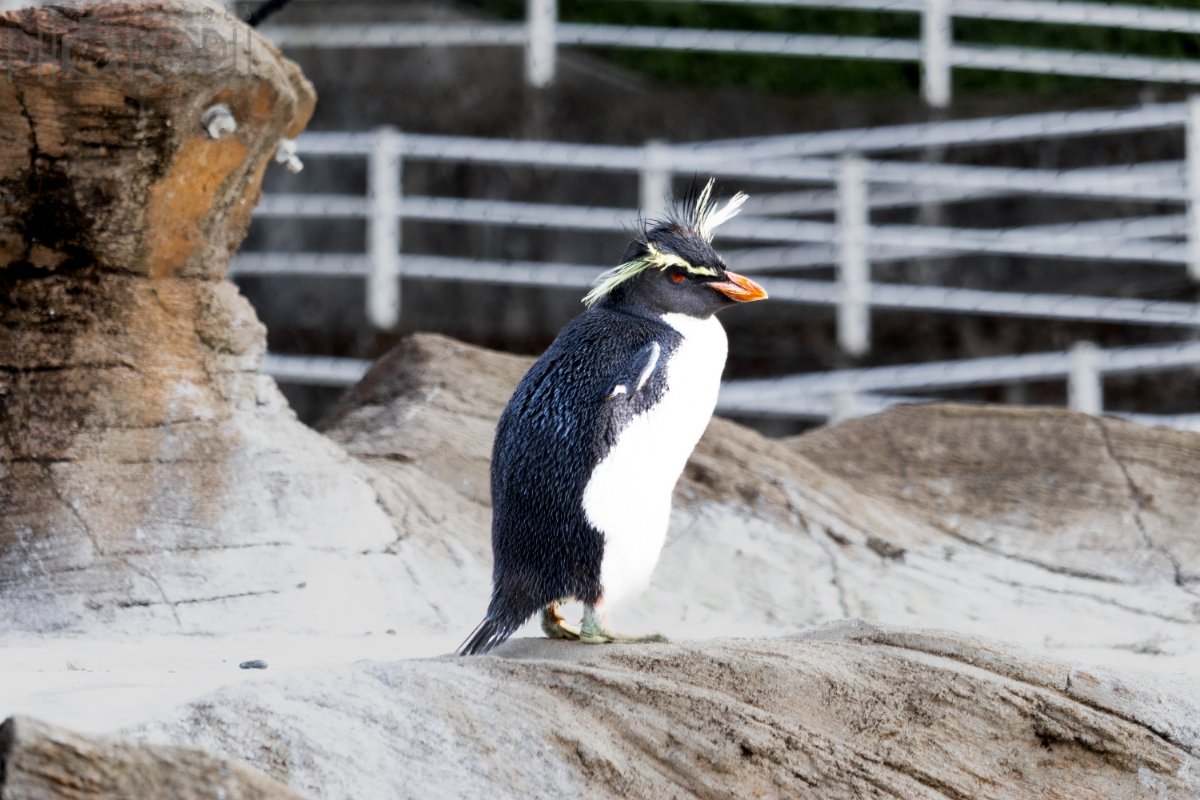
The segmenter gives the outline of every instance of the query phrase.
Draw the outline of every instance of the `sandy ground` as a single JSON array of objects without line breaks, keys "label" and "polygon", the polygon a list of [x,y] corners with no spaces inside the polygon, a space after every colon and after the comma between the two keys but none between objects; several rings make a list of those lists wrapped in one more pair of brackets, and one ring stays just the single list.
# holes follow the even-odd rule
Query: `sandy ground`
[{"label": "sandy ground", "polygon": [[[5,639],[0,648],[0,716],[26,714],[85,732],[108,732],[153,719],[188,701],[221,687],[276,679],[295,671],[352,663],[365,659],[380,660],[438,655],[447,652],[458,643],[453,636],[397,636],[384,634],[337,637],[289,636],[238,637],[184,636],[157,636],[145,641],[121,641],[78,638],[47,638]],[[240,669],[239,664],[252,660],[264,660],[267,669]]]},{"label": "sandy ground", "polygon": [[[453,634],[433,635],[376,633],[339,636],[292,635],[229,637],[199,636],[157,636],[147,640],[101,640],[85,638],[8,637],[0,642],[0,718],[22,713],[85,732],[111,732],[168,716],[172,710],[222,687],[286,680],[286,675],[352,664],[364,660],[383,662],[432,657],[452,652],[464,635],[456,630]],[[1145,685],[1156,685],[1161,679],[1191,685],[1200,696],[1200,653],[1149,657],[1135,652],[1100,648],[1045,648],[1042,653],[1077,665],[1119,668],[1125,673],[1146,672]],[[267,669],[241,669],[239,664],[252,660],[265,661]],[[540,635],[532,622],[517,637],[536,637]]]}]

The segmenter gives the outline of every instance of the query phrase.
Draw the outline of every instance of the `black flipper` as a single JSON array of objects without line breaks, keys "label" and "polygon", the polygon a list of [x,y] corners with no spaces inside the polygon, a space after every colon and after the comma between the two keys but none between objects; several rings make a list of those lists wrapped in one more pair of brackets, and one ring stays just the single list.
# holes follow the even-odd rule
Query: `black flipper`
[{"label": "black flipper", "polygon": [[614,400],[627,399],[636,395],[643,390],[659,367],[662,349],[658,341],[651,341],[637,352],[634,357],[615,379],[605,394],[605,400]]}]

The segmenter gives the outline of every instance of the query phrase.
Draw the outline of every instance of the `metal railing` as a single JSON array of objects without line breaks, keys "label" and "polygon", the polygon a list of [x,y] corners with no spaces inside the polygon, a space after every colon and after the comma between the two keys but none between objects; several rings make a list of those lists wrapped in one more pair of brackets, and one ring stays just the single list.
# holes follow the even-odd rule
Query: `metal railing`
[{"label": "metal railing", "polygon": [[[953,18],[991,19],[1025,23],[1107,27],[1200,35],[1200,11],[1140,6],[1037,0],[731,0],[737,5],[786,6],[862,12],[910,13],[920,15],[920,39],[906,39],[569,23],[558,20],[557,0],[528,0],[525,23],[393,24],[265,25],[262,32],[282,47],[342,47],[519,46],[525,49],[526,80],[536,88],[551,85],[556,75],[557,49],[562,46],[610,47],[916,62],[922,67],[922,95],[931,106],[944,107],[950,103],[952,70],[963,68],[1200,85],[1200,61],[954,42]],[[729,4],[730,0],[700,0]]]},{"label": "metal railing", "polygon": [[[465,258],[405,252],[400,237],[403,222],[444,222],[571,231],[618,231],[639,215],[636,209],[405,194],[402,177],[407,162],[500,164],[533,169],[624,173],[637,180],[643,204],[660,203],[674,176],[711,173],[778,186],[778,190],[753,196],[744,214],[722,228],[723,249],[734,264],[768,272],[835,267],[833,280],[774,277],[769,284],[775,301],[836,307],[838,340],[846,352],[859,355],[869,350],[872,308],[1094,321],[1173,329],[1190,336],[1200,322],[1200,304],[1130,298],[1013,292],[877,282],[871,274],[873,263],[988,253],[1035,257],[1043,262],[1066,259],[1142,264],[1148,269],[1174,269],[1200,279],[1197,213],[1200,195],[1200,98],[1186,103],[1149,105],[1134,109],[1047,114],[728,141],[630,147],[407,134],[388,129],[367,133],[312,133],[300,137],[298,151],[306,157],[364,158],[369,166],[367,195],[266,194],[255,215],[260,218],[332,217],[366,220],[368,233],[361,253],[242,253],[234,259],[233,274],[342,276],[366,281],[366,316],[381,329],[399,321],[401,283],[419,278],[585,289],[606,265]],[[878,157],[885,152],[919,148],[930,140],[953,145],[1173,128],[1185,133],[1188,143],[1185,161],[1111,165],[1061,171],[922,163]],[[907,206],[1022,195],[1148,200],[1181,206],[1177,213],[997,229],[871,223],[871,212]],[[1128,369],[1170,370],[1200,363],[1200,349],[1182,344],[1177,355],[1165,358],[1162,350],[1130,350],[1114,362],[1063,353],[986,360],[975,365],[997,369],[984,383],[1071,378],[1073,407],[1102,411],[1102,391],[1077,388],[1100,384],[1101,376]],[[813,410],[866,409],[897,401],[893,391],[936,390],[952,385],[932,379],[918,388],[905,378],[857,388],[805,378],[778,378],[778,392],[732,383],[721,400],[726,411],[803,415]],[[282,379],[331,384],[350,382],[365,365],[355,362],[282,360],[272,355],[266,366]],[[935,364],[915,375],[957,374],[963,367]],[[802,217],[833,212],[833,222]]]},{"label": "metal railing", "polygon": [[[932,391],[1017,384],[1030,381],[1066,380],[1069,408],[1085,413],[1104,414],[1102,379],[1108,375],[1150,373],[1200,367],[1200,343],[1192,342],[1102,350],[1087,342],[1080,342],[1067,351],[845,370],[758,380],[737,380],[723,384],[716,409],[722,414],[815,419],[839,419],[880,411],[898,404],[935,402],[938,397],[891,394],[898,391]],[[372,363],[361,359],[267,354],[262,369],[280,380],[327,386],[346,386],[359,381]],[[1117,412],[1113,415],[1146,424],[1200,431],[1200,413],[1165,415]]]},{"label": "metal railing", "polygon": [[[290,254],[285,268],[310,274],[357,274],[368,278],[368,316],[380,328],[394,327],[399,315],[398,278],[416,276],[493,282],[581,285],[603,267],[548,265],[539,267],[405,254],[399,246],[401,221],[449,222],[573,230],[613,231],[639,216],[654,216],[655,210],[404,195],[400,165],[409,160],[518,165],[539,168],[626,172],[638,177],[641,198],[662,202],[664,188],[675,174],[715,174],[719,177],[830,184],[824,204],[813,202],[818,193],[781,192],[753,198],[745,213],[722,230],[726,238],[775,245],[737,253],[755,263],[774,260],[769,269],[838,265],[839,277],[836,283],[778,282],[777,297],[798,302],[838,304],[840,338],[848,352],[862,354],[869,346],[865,308],[873,304],[962,312],[968,303],[992,313],[1190,326],[1197,323],[1196,307],[1186,304],[1102,298],[999,294],[947,288],[878,285],[871,282],[870,262],[951,255],[972,252],[1184,266],[1200,279],[1195,217],[1200,201],[1199,165],[1200,98],[1189,102],[1089,115],[1097,132],[1110,130],[1104,119],[1132,130],[1140,113],[1147,128],[1173,124],[1188,131],[1188,160],[1180,162],[1122,165],[1062,171],[872,160],[853,154],[836,159],[799,157],[741,158],[707,144],[668,145],[658,142],[638,147],[403,134],[387,128],[373,133],[313,133],[298,140],[300,154],[365,157],[369,166],[367,196],[267,194],[255,215],[262,217],[340,217],[367,219],[370,239],[364,255]],[[887,206],[928,202],[928,188],[940,202],[1008,194],[1034,194],[1151,200],[1180,204],[1187,214],[1005,229],[984,229],[868,223],[876,186],[894,190],[882,199]],[[234,265],[241,274],[279,272],[285,262],[276,254],[241,254]],[[996,128],[1022,122],[1040,138],[1058,135],[1053,114],[995,121]],[[846,144],[888,139],[888,128],[873,132],[847,131],[839,138]],[[834,223],[778,216],[835,209]],[[963,128],[962,141],[970,141],[979,120]],[[768,140],[755,143],[760,150],[777,151]],[[804,146],[793,137],[781,137],[789,147]],[[821,150],[829,152],[835,141],[827,136]],[[894,142],[913,126],[900,126]],[[552,269],[551,279],[532,274]]]}]

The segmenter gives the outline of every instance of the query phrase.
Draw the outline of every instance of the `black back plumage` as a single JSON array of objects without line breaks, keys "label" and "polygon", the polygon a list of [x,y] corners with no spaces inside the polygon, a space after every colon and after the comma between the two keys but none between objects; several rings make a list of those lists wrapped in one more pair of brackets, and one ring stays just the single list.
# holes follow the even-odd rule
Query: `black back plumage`
[{"label": "black back plumage", "polygon": [[[736,214],[747,197],[739,192],[719,209],[712,203],[712,179],[664,219],[647,223],[629,245],[622,263],[602,274],[584,300],[589,309],[565,328],[520,382],[498,425],[492,460],[493,544],[494,557],[493,592],[486,616],[459,650],[464,655],[486,652],[513,634],[530,616],[557,600],[573,597],[593,606],[601,597],[600,575],[605,543],[603,535],[587,521],[582,499],[593,472],[631,420],[660,401],[666,390],[666,366],[683,341],[680,333],[666,321],[671,314],[701,320],[740,302],[765,298],[765,291],[749,279],[729,271],[711,245],[713,229]],[[714,358],[724,359],[724,346]]]},{"label": "black back plumage", "polygon": [[[492,458],[493,546],[493,593],[486,616],[459,651],[464,655],[485,652],[511,636],[532,615],[559,598],[572,597],[591,603],[599,599],[603,535],[586,520],[581,501],[592,470],[612,448],[620,432],[633,417],[659,401],[665,390],[664,366],[681,341],[679,333],[659,319],[627,313],[603,304],[589,310],[569,324],[523,378],[499,421]],[[616,383],[635,383],[645,359],[638,356],[656,341],[662,354],[643,389],[618,403],[606,399]]]}]

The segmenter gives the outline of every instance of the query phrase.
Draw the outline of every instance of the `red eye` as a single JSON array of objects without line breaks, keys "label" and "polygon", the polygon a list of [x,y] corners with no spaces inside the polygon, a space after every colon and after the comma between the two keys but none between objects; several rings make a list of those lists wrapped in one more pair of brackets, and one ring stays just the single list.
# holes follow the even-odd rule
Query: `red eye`
[{"label": "red eye", "polygon": [[675,272],[670,275],[670,280],[674,283],[678,284],[683,282],[685,278],[684,274],[679,272]]}]

